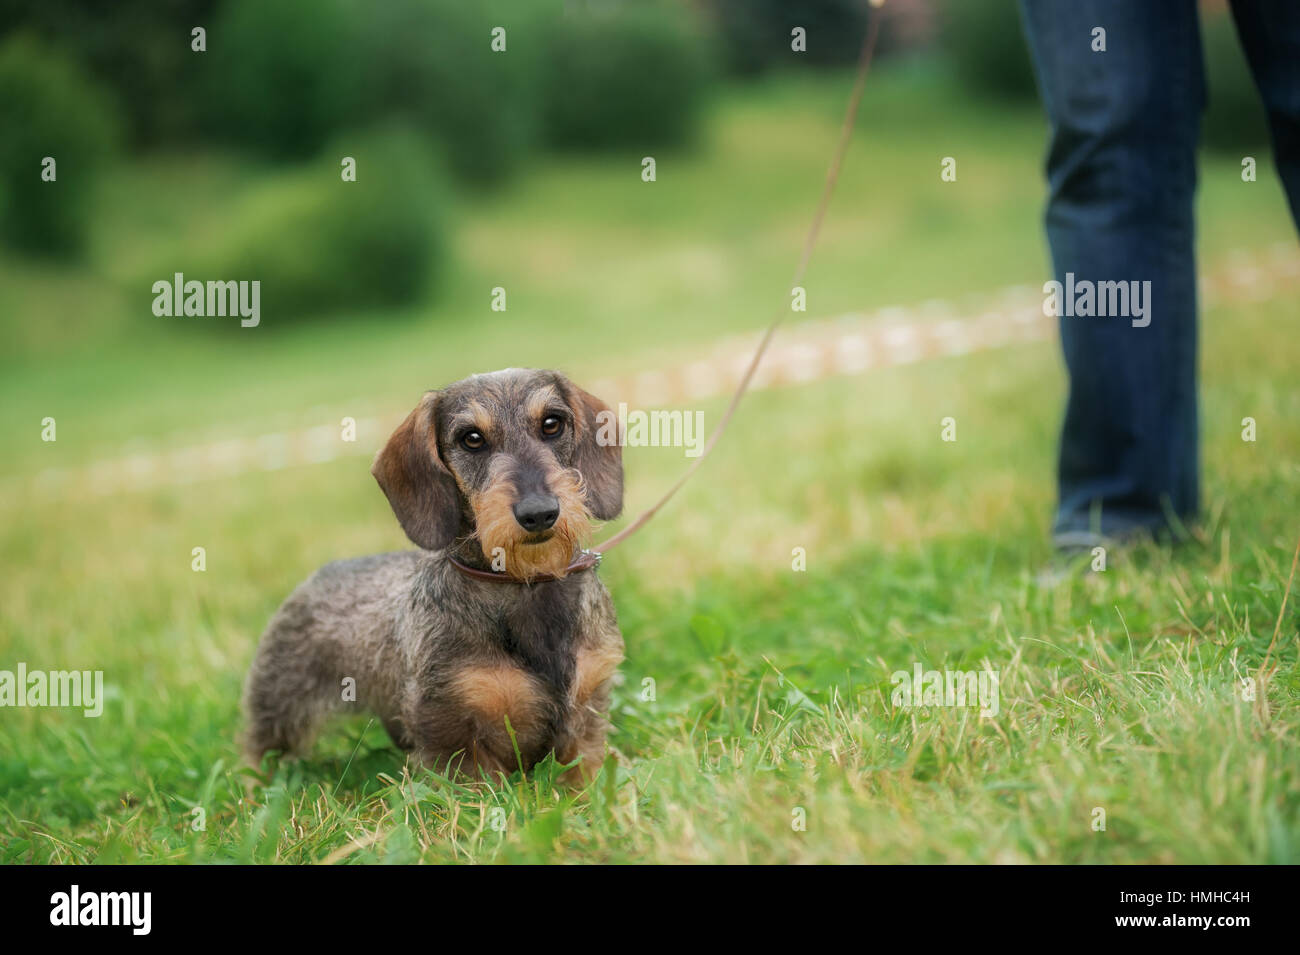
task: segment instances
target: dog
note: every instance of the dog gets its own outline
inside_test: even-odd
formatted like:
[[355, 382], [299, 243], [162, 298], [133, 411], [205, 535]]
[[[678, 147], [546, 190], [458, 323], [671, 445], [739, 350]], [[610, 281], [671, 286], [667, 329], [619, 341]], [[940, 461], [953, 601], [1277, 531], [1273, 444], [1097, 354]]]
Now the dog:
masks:
[[328, 716], [365, 706], [379, 718], [395, 744], [430, 768], [481, 779], [527, 770], [551, 753], [588, 781], [604, 760], [611, 687], [625, 652], [612, 601], [583, 545], [594, 520], [612, 520], [621, 512], [623, 492], [622, 442], [600, 428], [611, 414], [603, 403], [552, 370], [511, 369], [477, 375], [425, 394], [377, 455], [371, 470], [408, 538], [420, 548], [328, 563], [295, 590], [274, 615], [260, 641], [245, 687], [245, 756], [254, 767], [273, 749], [290, 758], [304, 757]]

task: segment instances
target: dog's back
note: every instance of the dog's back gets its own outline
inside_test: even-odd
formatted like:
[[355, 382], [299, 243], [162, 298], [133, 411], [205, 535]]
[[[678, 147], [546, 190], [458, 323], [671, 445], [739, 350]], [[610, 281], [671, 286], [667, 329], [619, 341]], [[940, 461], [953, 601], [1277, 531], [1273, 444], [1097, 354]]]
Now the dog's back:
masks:
[[249, 719], [244, 742], [249, 759], [257, 764], [266, 751], [274, 749], [291, 756], [302, 756], [329, 715], [356, 703], [373, 709], [386, 723], [393, 718], [400, 693], [401, 660], [395, 635], [419, 567], [419, 551], [401, 551], [331, 562], [300, 584], [273, 616], [262, 637], [245, 686], [245, 708]]

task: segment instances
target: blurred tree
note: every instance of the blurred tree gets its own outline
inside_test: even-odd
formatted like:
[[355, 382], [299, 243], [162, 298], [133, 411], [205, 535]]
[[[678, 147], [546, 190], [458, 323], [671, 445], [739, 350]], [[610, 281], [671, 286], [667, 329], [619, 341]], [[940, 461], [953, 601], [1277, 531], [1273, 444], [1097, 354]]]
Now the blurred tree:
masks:
[[208, 138], [250, 146], [276, 158], [300, 158], [315, 154], [329, 137], [355, 119], [361, 102], [363, 69], [351, 47], [364, 18], [358, 8], [346, 0], [226, 0], [208, 34], [208, 51], [202, 64], [205, 113], [209, 121]]
[[[449, 168], [464, 180], [490, 182], [501, 178], [544, 140], [570, 149], [639, 142], [650, 148], [687, 140], [708, 87], [710, 59], [700, 22], [685, 0], [285, 0], [118, 0], [110, 5], [97, 0], [0, 0], [0, 30], [23, 26], [67, 49], [95, 78], [113, 89], [126, 107], [131, 142], [138, 147], [187, 144], [237, 145], [278, 160], [309, 158], [342, 130], [385, 120], [404, 122], [422, 131], [445, 154]], [[206, 52], [191, 50], [191, 29], [206, 29]], [[499, 27], [503, 49], [493, 49], [493, 31]]]
[[645, 150], [679, 145], [691, 138], [712, 77], [703, 26], [684, 4], [667, 0], [635, 0], [616, 3], [596, 1], [578, 4], [562, 17], [552, 18], [538, 80], [542, 89], [544, 134], [548, 143], [565, 148], [624, 146]]
[[[9, 36], [0, 47], [0, 189], [0, 234], [7, 243], [26, 252], [73, 254], [82, 250], [88, 233], [92, 195], [101, 168], [116, 150], [120, 139], [120, 123], [114, 102], [94, 85], [72, 59], [31, 34]], [[49, 156], [54, 165], [42, 162]]]
[[99, 0], [0, 0], [0, 37], [16, 31], [29, 32], [65, 51], [99, 82], [111, 87], [125, 118], [127, 141], [136, 145], [181, 141], [195, 133], [200, 115], [194, 104], [198, 90], [195, 80], [204, 55], [191, 51], [191, 29], [199, 25], [210, 29], [219, 0], [114, 0], [110, 4]]
[[[551, 9], [536, 0], [498, 0], [467, 3], [462, 0], [352, 0], [355, 26], [351, 53], [364, 65], [360, 93], [360, 117], [396, 115], [420, 128], [439, 145], [451, 169], [463, 179], [484, 182], [501, 178], [536, 146], [538, 135], [538, 24]], [[504, 29], [501, 52], [492, 48], [492, 29]]]
[[[775, 66], [808, 64], [828, 66], [851, 64], [856, 60], [862, 45], [869, 13], [866, 0], [809, 0], [796, 4], [783, 0], [704, 0], [728, 70], [739, 75], [754, 75]], [[797, 54], [792, 51], [792, 29], [802, 27], [806, 32], [806, 52]]]

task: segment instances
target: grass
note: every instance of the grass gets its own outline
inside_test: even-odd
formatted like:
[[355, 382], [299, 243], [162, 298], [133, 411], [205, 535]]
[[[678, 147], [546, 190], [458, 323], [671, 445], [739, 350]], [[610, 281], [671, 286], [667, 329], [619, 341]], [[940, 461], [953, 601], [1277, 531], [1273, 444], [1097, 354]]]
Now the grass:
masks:
[[[1205, 315], [1203, 373], [1206, 518], [1186, 545], [1109, 553], [1107, 570], [1041, 584], [1062, 378], [1054, 345], [1029, 345], [751, 395], [719, 451], [670, 509], [604, 566], [629, 649], [613, 708], [615, 758], [585, 793], [558, 792], [553, 765], [503, 785], [461, 784], [410, 767], [365, 717], [334, 725], [307, 760], [248, 795], [234, 745], [240, 685], [258, 633], [283, 596], [321, 562], [405, 545], [360, 458], [142, 493], [51, 499], [30, 478], [44, 466], [79, 467], [133, 445], [166, 449], [205, 433], [248, 433], [407, 406], [423, 386], [503, 364], [557, 364], [583, 378], [660, 365], [724, 334], [754, 329], [781, 294], [828, 158], [848, 81], [782, 77], [725, 96], [700, 152], [661, 159], [654, 187], [638, 182], [639, 156], [540, 165], [502, 195], [464, 198], [455, 277], [439, 304], [400, 316], [343, 316], [324, 326], [218, 336], [156, 323], [130, 280], [166, 231], [216, 213], [225, 187], [261, 174], [234, 157], [165, 157], [118, 173], [93, 266], [74, 273], [0, 261], [19, 348], [0, 381], [6, 486], [0, 535], [0, 667], [103, 669], [110, 697], [99, 720], [49, 708], [0, 712], [0, 858], [7, 862], [543, 862], [1300, 862], [1296, 593], [1285, 606], [1300, 496], [1300, 343], [1280, 331], [1300, 315], [1294, 296], [1217, 306]], [[1043, 130], [1038, 115], [962, 104], [940, 77], [904, 72], [877, 76], [808, 283], [813, 317], [1043, 281], [1040, 215]], [[1236, 159], [1206, 157], [1200, 209], [1203, 259], [1260, 248], [1291, 233], [1275, 178], [1242, 185]], [[993, 669], [1001, 674], [1001, 712], [891, 706], [891, 673], [922, 668]], [[629, 511], [648, 505], [685, 464], [679, 449], [628, 450]], [[55, 304], [70, 314], [76, 340], [38, 321]], [[34, 421], [57, 415], [59, 442], [41, 445]], [[510, 288], [510, 311], [488, 312], [491, 286]], [[958, 183], [939, 183], [939, 158], [958, 157]], [[958, 442], [939, 441], [940, 420], [957, 418]], [[1242, 417], [1257, 418], [1259, 442], [1241, 441]], [[191, 571], [192, 547], [207, 548], [207, 572]], [[1243, 699], [1242, 678], [1255, 676], [1256, 700]], [[807, 552], [807, 570], [792, 571], [793, 549]], [[722, 402], [701, 405], [711, 424]]]

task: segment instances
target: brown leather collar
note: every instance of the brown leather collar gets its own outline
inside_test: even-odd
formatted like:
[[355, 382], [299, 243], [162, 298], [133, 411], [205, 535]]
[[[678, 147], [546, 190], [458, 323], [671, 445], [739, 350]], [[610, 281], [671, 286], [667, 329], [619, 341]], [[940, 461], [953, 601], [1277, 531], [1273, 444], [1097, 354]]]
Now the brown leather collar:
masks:
[[[502, 572], [473, 568], [459, 561], [449, 553], [445, 556], [454, 568], [466, 576], [476, 579], [498, 583], [528, 584], [554, 581], [564, 578], [554, 575], [546, 574], [526, 579], [514, 577]], [[595, 551], [584, 550], [567, 566], [564, 576], [596, 567], [601, 562], [602, 553]]]

